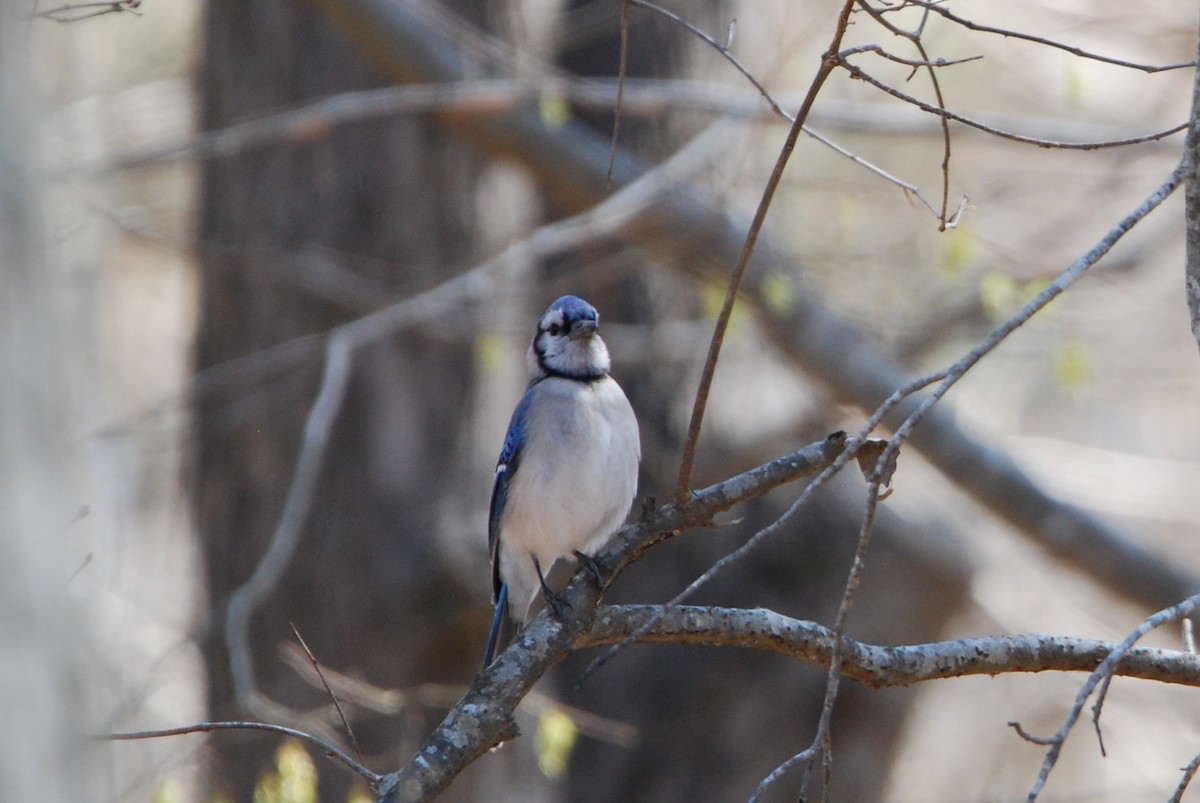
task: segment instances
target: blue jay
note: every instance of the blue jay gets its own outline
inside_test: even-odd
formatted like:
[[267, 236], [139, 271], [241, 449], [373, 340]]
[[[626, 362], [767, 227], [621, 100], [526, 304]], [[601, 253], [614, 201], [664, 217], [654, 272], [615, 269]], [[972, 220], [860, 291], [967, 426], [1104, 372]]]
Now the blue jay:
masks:
[[490, 666], [507, 607], [515, 624], [521, 626], [540, 610], [543, 595], [557, 609], [556, 596], [544, 578], [558, 560], [580, 561], [592, 570], [591, 554], [605, 543], [625, 521], [636, 490], [640, 448], [637, 419], [621, 387], [608, 374], [611, 358], [598, 332], [599, 314], [588, 302], [569, 294], [554, 301], [541, 318], [526, 356], [531, 382], [513, 413], [495, 472], [488, 531], [496, 609], [483, 664]]

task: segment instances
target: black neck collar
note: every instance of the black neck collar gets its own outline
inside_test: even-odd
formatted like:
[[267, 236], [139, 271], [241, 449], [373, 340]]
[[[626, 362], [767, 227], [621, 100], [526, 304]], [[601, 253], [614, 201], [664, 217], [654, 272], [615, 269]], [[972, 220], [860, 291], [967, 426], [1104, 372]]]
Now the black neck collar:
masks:
[[589, 384], [594, 383], [606, 377], [608, 372], [604, 371], [596, 372], [592, 371], [576, 373], [561, 371], [550, 367], [546, 362], [543, 354], [535, 349], [538, 365], [544, 376], [534, 381], [533, 385], [545, 378], [554, 377]]

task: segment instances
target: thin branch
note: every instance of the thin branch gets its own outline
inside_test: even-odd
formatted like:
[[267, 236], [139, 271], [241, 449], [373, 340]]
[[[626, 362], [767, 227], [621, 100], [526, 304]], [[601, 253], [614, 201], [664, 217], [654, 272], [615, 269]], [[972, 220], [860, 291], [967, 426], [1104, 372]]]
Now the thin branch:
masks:
[[656, 13], [670, 20], [701, 40], [717, 52], [751, 84], [768, 104], [776, 115], [794, 123], [794, 118], [779, 105], [760, 81], [734, 57], [727, 46], [719, 42], [713, 37], [675, 13], [645, 0], [626, 0], [626, 5], [633, 5]]
[[76, 22], [112, 13], [130, 12], [136, 16], [141, 16], [139, 9], [141, 5], [141, 0], [110, 0], [106, 2], [92, 2], [70, 3], [47, 9], [34, 12], [33, 16], [63, 23]]
[[1039, 737], [1032, 734], [1025, 730], [1019, 721], [1010, 721], [1006, 724], [1015, 730], [1018, 736], [1029, 743], [1041, 746], [1047, 746], [1054, 743], [1054, 738]]
[[1098, 54], [1046, 38], [1009, 29], [994, 27], [976, 23], [954, 14], [945, 3], [925, 0], [905, 0], [902, 6], [878, 9], [879, 13], [895, 11], [908, 6], [915, 6], [937, 14], [972, 31], [995, 34], [1061, 50], [1081, 58], [1149, 73], [1191, 68], [1196, 66], [1196, 61], [1163, 65], [1151, 65], [1128, 61]]
[[281, 514], [266, 551], [258, 562], [250, 578], [231, 594], [225, 616], [225, 634], [235, 698], [251, 712], [265, 711], [255, 680], [252, 653], [249, 641], [249, 623], [254, 611], [274, 589], [293, 556], [312, 503], [332, 430], [340, 412], [343, 395], [349, 381], [354, 345], [346, 330], [333, 332], [327, 343], [325, 365], [319, 393], [307, 416], [298, 457]]
[[[914, 381], [894, 392], [865, 422], [856, 435], [845, 440], [845, 447], [828, 466], [824, 467], [806, 486], [788, 508], [770, 524], [755, 533], [738, 547], [718, 560], [663, 606], [663, 611], [667, 612], [683, 603], [702, 587], [728, 568], [742, 559], [766, 540], [779, 532], [807, 503], [819, 489], [857, 455], [859, 448], [870, 434], [894, 408], [911, 395], [944, 377], [944, 372], [938, 372]], [[635, 631], [621, 643], [612, 646], [593, 661], [581, 675], [577, 683], [581, 686], [591, 674], [612, 658], [622, 649], [638, 640], [643, 633]]]
[[1063, 744], [1080, 715], [1087, 701], [1098, 685], [1110, 682], [1116, 667], [1137, 642], [1149, 632], [1166, 623], [1177, 620], [1188, 615], [1200, 605], [1200, 593], [1176, 605], [1162, 610], [1147, 618], [1119, 644], [1115, 646], [1088, 678], [1078, 693], [1074, 703], [1059, 731], [1049, 739], [1050, 746], [1038, 776], [1027, 798], [1027, 803], [1035, 803], [1059, 757]]
[[[904, 191], [906, 195], [916, 199], [937, 218], [939, 214], [937, 208], [924, 196], [919, 187], [896, 176], [886, 171], [882, 168], [862, 158], [809, 127], [805, 126], [803, 131], [806, 135], [848, 159], [887, 181], [894, 184]], [[946, 228], [951, 228], [956, 225], [966, 204], [965, 195], [961, 206], [952, 223], [946, 223]]]
[[[623, 6], [623, 12], [630, 5], [635, 5], [663, 16], [679, 25], [716, 51], [750, 83], [767, 103], [774, 114], [794, 125], [797, 118], [784, 110], [762, 83], [730, 52], [730, 48], [677, 14], [645, 0], [628, 0]], [[916, 186], [900, 179], [870, 162], [859, 157], [803, 123], [801, 128], [805, 134], [884, 179], [899, 186], [926, 206], [935, 216], [939, 216], [942, 225], [946, 225], [944, 213], [940, 217], [936, 208], [924, 197]]]
[[1064, 270], [1031, 301], [1008, 320], [999, 326], [975, 347], [946, 370], [942, 382], [903, 423], [895, 432], [881, 460], [894, 459], [902, 444], [940, 398], [979, 361], [993, 350], [1014, 331], [1025, 323], [1083, 276], [1085, 272], [1106, 255], [1126, 233], [1170, 196], [1183, 180], [1184, 165], [1180, 163], [1162, 184], [1147, 197], [1144, 201], [1104, 235], [1093, 247]]
[[[846, 69], [852, 78], [864, 81], [889, 94], [926, 112], [951, 120], [959, 122], [984, 132], [1006, 139], [1045, 148], [1073, 150], [1095, 150], [1128, 146], [1162, 139], [1185, 130], [1189, 124], [1184, 123], [1165, 130], [1140, 136], [1111, 141], [1075, 143], [1040, 139], [1002, 130], [927, 103], [904, 93], [877, 79], [843, 58], [839, 57], [839, 65]], [[859, 52], [868, 49], [863, 47]]]
[[629, 23], [629, 11], [631, 0], [622, 0], [620, 26], [620, 46], [617, 91], [617, 95], [614, 110], [614, 119], [607, 175], [607, 180], [611, 185], [620, 138], [624, 92], [628, 68]]
[[[831, 632], [831, 648], [826, 686], [821, 713], [813, 739], [809, 747], [786, 760], [778, 766], [761, 781], [749, 799], [749, 803], [756, 803], [766, 791], [792, 768], [800, 764], [811, 765], [811, 761], [820, 753], [825, 776], [824, 790], [827, 797], [832, 771], [830, 728], [833, 712], [840, 687], [844, 654], [843, 635], [846, 621], [865, 568], [866, 555], [870, 544], [880, 491], [879, 473], [877, 469], [868, 482], [866, 507], [861, 524], [855, 552]], [[806, 773], [800, 798], [807, 799], [807, 788], [811, 773]]]
[[936, 58], [931, 60], [927, 58], [917, 59], [909, 59], [891, 53], [878, 45], [870, 45], [859, 48], [853, 48], [854, 52], [872, 52], [885, 59], [900, 64], [916, 68], [938, 68], [962, 64], [983, 59], [982, 54], [955, 59]]
[[[905, 31], [894, 26], [871, 8], [865, 0], [859, 0], [859, 7], [871, 14], [876, 21], [894, 34], [910, 41], [922, 58], [923, 62], [907, 62], [889, 54], [881, 48], [876, 48], [875, 52], [881, 56], [917, 67], [923, 66], [927, 71], [939, 109], [944, 111], [946, 107], [940, 83], [934, 65], [930, 60], [921, 38], [928, 14], [923, 15], [921, 24], [916, 31]], [[941, 166], [942, 178], [942, 201], [939, 215], [940, 231], [945, 231], [948, 226], [949, 167], [951, 155], [951, 142], [948, 120], [943, 115], [940, 119], [943, 143], [943, 158]]]
[[[135, 147], [116, 155], [64, 168], [69, 173], [100, 174], [117, 170], [139, 169], [194, 159], [226, 158], [270, 144], [301, 139], [315, 132], [354, 122], [406, 115], [452, 111], [460, 117], [494, 117], [509, 111], [522, 102], [561, 99], [581, 108], [611, 110], [618, 103], [623, 115], [661, 115], [665, 110], [683, 108], [751, 120], [761, 120], [776, 116], [790, 123], [795, 119], [769, 97], [769, 113], [749, 93], [682, 80], [625, 78], [620, 82], [604, 79], [549, 78], [532, 81], [521, 79], [484, 79], [432, 85], [391, 87], [345, 92], [323, 98], [306, 105], [168, 142]], [[802, 130], [809, 137], [912, 196], [937, 217], [938, 211], [922, 194], [920, 188], [855, 153], [806, 124]], [[835, 117], [837, 126], [858, 131], [872, 124], [857, 108], [846, 108]], [[610, 139], [609, 160], [614, 157]]]
[[[622, 54], [626, 45], [626, 14], [629, 7], [634, 6], [659, 14], [685, 29], [717, 52], [747, 80], [767, 103], [774, 114], [792, 124], [796, 123], [796, 118], [784, 110], [768, 90], [731, 52], [729, 46], [718, 41], [712, 36], [675, 13], [645, 0], [624, 0], [622, 7]], [[806, 125], [802, 125], [803, 133], [884, 179], [899, 186], [922, 203], [937, 217], [938, 212], [921, 193], [918, 187], [897, 177], [868, 161], [859, 157]], [[617, 90], [618, 116], [624, 107], [622, 101], [628, 80], [624, 73], [624, 55], [622, 55], [622, 68]], [[614, 127], [614, 149], [619, 123], [619, 117]], [[612, 157], [610, 153], [609, 181], [612, 173]], [[947, 225], [943, 213], [940, 217], [942, 225]]]
[[685, 443], [675, 494], [677, 501], [682, 502], [690, 490], [692, 469], [700, 430], [714, 373], [733, 306], [772, 200], [808, 115], [822, 87], [837, 63], [836, 56], [848, 25], [849, 16], [855, 0], [846, 0], [837, 20], [830, 45], [822, 59], [778, 156], [748, 230], [736, 265], [731, 273], [721, 311], [717, 319], [695, 398]]
[[1200, 766], [1200, 754], [1197, 754], [1183, 769], [1183, 775], [1178, 785], [1168, 803], [1181, 803], [1184, 794], [1192, 779]]
[[178, 735], [236, 730], [256, 730], [282, 734], [304, 741], [339, 761], [349, 769], [364, 778], [374, 789], [384, 777], [372, 771], [351, 757], [339, 748], [313, 735], [291, 728], [266, 723], [239, 721], [228, 722], [207, 722], [176, 728], [123, 733], [106, 734], [99, 738], [114, 741], [150, 739]]
[[362, 761], [362, 752], [352, 728], [337, 697], [330, 686], [320, 665], [315, 656], [301, 635], [294, 623], [288, 622], [295, 637], [309, 661], [312, 668], [332, 702], [359, 760]]
[[840, 687], [843, 647], [841, 639], [845, 632], [846, 622], [866, 567], [866, 559], [872, 539], [875, 518], [880, 497], [884, 461], [887, 454], [886, 450], [880, 457], [868, 480], [866, 507], [861, 524], [855, 552], [835, 619], [833, 630], [834, 637], [833, 648], [821, 714], [811, 747], [812, 751], [820, 747], [825, 775], [824, 795], [827, 800], [832, 773], [831, 726], [833, 712]]

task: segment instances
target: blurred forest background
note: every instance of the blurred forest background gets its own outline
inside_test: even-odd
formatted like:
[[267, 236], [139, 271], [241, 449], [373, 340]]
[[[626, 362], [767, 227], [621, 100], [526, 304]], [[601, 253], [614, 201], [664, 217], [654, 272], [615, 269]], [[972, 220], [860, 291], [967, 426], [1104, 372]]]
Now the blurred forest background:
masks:
[[[629, 7], [628, 77], [613, 181], [605, 181], [621, 46], [619, 0], [382, 2], [148, 0], [65, 24], [43, 3], [6, 11], [0, 26], [6, 201], [28, 190], [24, 237], [4, 241], [5, 463], [0, 478], [12, 542], [6, 639], [29, 638], [31, 662], [11, 660], [5, 695], [103, 733], [262, 717], [346, 742], [337, 717], [291, 633], [294, 624], [338, 688], [368, 765], [382, 773], [407, 761], [478, 669], [490, 613], [485, 520], [492, 470], [508, 416], [525, 383], [524, 353], [537, 316], [555, 296], [576, 292], [599, 308], [615, 371], [641, 420], [644, 458], [639, 497], [670, 498], [701, 365], [735, 253], [718, 237], [743, 235], [789, 125], [717, 50], [654, 9]], [[939, 231], [945, 141], [939, 120], [836, 70], [815, 104], [810, 127], [919, 191], [920, 196], [811, 138], [801, 138], [772, 209], [717, 371], [693, 484], [703, 486], [861, 421], [879, 401], [810, 338], [832, 338], [887, 378], [919, 375], [954, 361], [1082, 254], [1164, 180], [1179, 160], [1183, 135], [1098, 151], [1038, 148], [952, 123], [947, 202], [957, 226]], [[1200, 574], [1200, 366], [1183, 296], [1183, 198], [1179, 192], [1133, 231], [1083, 281], [976, 367], [943, 402], [945, 418], [1062, 503], [1080, 508], [1188, 578]], [[631, 647], [578, 690], [585, 654], [561, 664], [520, 711], [523, 738], [481, 759], [450, 788], [445, 800], [744, 800], [774, 767], [808, 743], [820, 710], [825, 671], [769, 655], [696, 647]], [[1101, 579], [1044, 550], [1020, 505], [917, 442], [905, 449], [847, 634], [879, 645], [1028, 632], [1119, 640], [1162, 600], [1142, 575]], [[833, 800], [947, 801], [1023, 799], [1044, 753], [1005, 725], [1053, 733], [1075, 696], [1077, 675], [969, 678], [877, 692], [846, 683], [835, 718]], [[1038, 43], [973, 31], [931, 14], [922, 34], [930, 58], [982, 58], [937, 69], [946, 108], [1001, 129], [1049, 140], [1101, 143], [1163, 130], [1188, 120], [1193, 70], [1130, 70]], [[225, 733], [92, 745], [77, 778], [88, 800], [283, 800], [285, 782], [308, 776], [327, 802], [367, 795], [342, 769], [266, 734]], [[1106, 704], [1105, 759], [1089, 734], [1074, 736], [1043, 800], [1165, 801], [1200, 746], [1200, 697], [1191, 689], [1118, 679]], [[754, 607], [830, 623], [853, 550], [865, 483], [849, 471], [791, 527], [706, 587], [692, 602]], [[951, 4], [959, 16], [1148, 66], [1190, 62], [1196, 55], [1197, 9], [1170, 1], [962, 2]], [[719, 43], [793, 113], [832, 34], [835, 3], [711, 0], [663, 3]], [[789, 486], [738, 511], [736, 523], [671, 540], [623, 575], [606, 599], [661, 603], [779, 514], [798, 492]], [[281, 518], [335, 327], [370, 320], [348, 358], [345, 392], [293, 552], [260, 568]], [[691, 220], [633, 196], [556, 228], [662, 163], [657, 179], [695, 199]], [[927, 73], [862, 52], [854, 62], [899, 90], [935, 104]], [[231, 598], [257, 576], [245, 654], [230, 656], [225, 636]], [[911, 44], [858, 12], [846, 40], [919, 59]], [[64, 767], [30, 740], [29, 764], [53, 779]], [[786, 777], [767, 799], [794, 800], [800, 779]], [[923, 24], [920, 8], [891, 17], [906, 30]], [[1177, 648], [1177, 630], [1148, 641]]]

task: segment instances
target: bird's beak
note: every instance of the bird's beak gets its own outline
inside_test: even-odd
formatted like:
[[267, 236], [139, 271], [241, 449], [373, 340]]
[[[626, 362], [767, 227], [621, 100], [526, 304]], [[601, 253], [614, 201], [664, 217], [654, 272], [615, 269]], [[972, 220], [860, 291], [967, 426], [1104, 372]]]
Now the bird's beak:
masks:
[[580, 320], [573, 323], [569, 332], [569, 338], [573, 340], [590, 337], [598, 330], [598, 323], [593, 320]]

